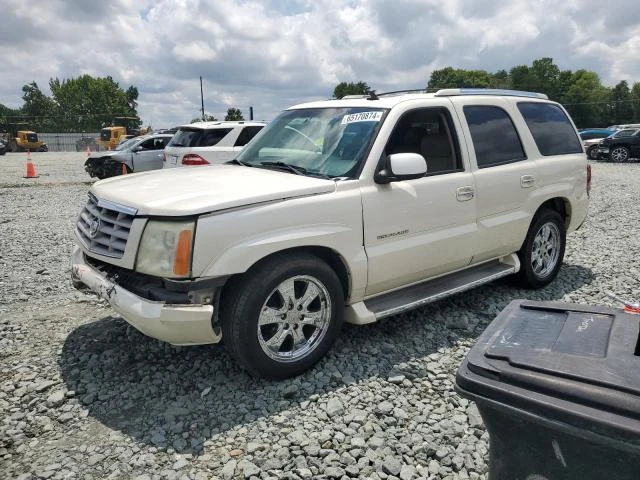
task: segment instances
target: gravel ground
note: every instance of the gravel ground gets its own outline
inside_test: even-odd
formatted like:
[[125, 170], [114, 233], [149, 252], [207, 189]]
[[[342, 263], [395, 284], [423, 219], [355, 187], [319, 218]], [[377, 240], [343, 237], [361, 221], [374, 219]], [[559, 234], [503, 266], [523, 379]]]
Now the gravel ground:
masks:
[[222, 346], [173, 347], [146, 337], [130, 327], [101, 301], [73, 290], [69, 278], [69, 258], [73, 243], [71, 231], [91, 181], [82, 170], [83, 154], [36, 153], [33, 157], [40, 179], [24, 180], [25, 154], [0, 156], [0, 367], [0, 478], [121, 478], [162, 479], [301, 478], [444, 479], [487, 478], [488, 436], [474, 405], [453, 392], [455, 369], [482, 330], [512, 299], [525, 298], [613, 305], [603, 292], [607, 288], [627, 297], [640, 297], [639, 279], [638, 204], [640, 197], [640, 164], [593, 164], [594, 185], [589, 219], [581, 230], [569, 236], [565, 263], [556, 282], [539, 291], [517, 290], [505, 280], [366, 327], [346, 326], [334, 349], [315, 369], [291, 381], [271, 382], [249, 377], [232, 362]]

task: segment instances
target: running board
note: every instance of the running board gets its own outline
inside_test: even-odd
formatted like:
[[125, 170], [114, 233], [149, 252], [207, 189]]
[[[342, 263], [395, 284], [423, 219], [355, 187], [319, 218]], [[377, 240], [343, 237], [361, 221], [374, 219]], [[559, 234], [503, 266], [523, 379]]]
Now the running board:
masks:
[[376, 320], [403, 312], [441, 299], [515, 273], [519, 270], [519, 264], [516, 257], [514, 263], [512, 258], [506, 257], [511, 263], [504, 263], [498, 260], [485, 263], [398, 290], [365, 300], [364, 305], [375, 315]]

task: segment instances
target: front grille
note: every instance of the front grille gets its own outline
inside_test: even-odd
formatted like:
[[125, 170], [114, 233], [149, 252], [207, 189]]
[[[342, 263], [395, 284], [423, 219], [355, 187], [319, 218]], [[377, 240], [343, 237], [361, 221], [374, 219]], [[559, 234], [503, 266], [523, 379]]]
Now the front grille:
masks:
[[123, 256], [136, 209], [109, 202], [99, 200], [89, 193], [89, 200], [79, 216], [76, 227], [77, 232], [81, 240], [90, 251], [101, 255], [118, 258]]

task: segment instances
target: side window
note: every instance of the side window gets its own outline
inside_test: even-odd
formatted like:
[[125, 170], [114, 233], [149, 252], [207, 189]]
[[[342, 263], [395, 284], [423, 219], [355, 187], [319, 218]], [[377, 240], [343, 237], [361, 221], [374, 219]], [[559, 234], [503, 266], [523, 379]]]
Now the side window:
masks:
[[145, 150], [150, 150], [154, 149], [154, 143], [155, 139], [147, 139], [138, 146], [142, 147]]
[[213, 146], [220, 142], [232, 129], [230, 128], [217, 128], [213, 129], [206, 130], [204, 134], [201, 138], [200, 142], [198, 146], [204, 147], [209, 146]]
[[464, 112], [471, 134], [475, 151], [478, 168], [485, 168], [523, 160], [527, 159], [518, 134], [509, 114], [500, 107], [492, 106], [464, 106]]
[[243, 128], [238, 137], [235, 143], [235, 146], [244, 146], [264, 127], [260, 126], [248, 126]]
[[518, 108], [523, 116], [541, 154], [545, 156], [579, 153], [583, 152], [582, 145], [572, 125], [567, 116], [561, 108], [556, 105], [544, 103], [530, 102], [518, 102]]
[[155, 138], [154, 141], [153, 149], [156, 150], [162, 149], [165, 147], [167, 140], [167, 138], [161, 137], [157, 138]]
[[449, 111], [443, 108], [425, 108], [413, 110], [404, 114], [400, 119], [394, 129], [385, 148], [385, 153], [389, 155], [397, 153], [419, 153], [425, 158], [427, 165], [427, 175], [458, 171], [463, 170], [457, 140]]

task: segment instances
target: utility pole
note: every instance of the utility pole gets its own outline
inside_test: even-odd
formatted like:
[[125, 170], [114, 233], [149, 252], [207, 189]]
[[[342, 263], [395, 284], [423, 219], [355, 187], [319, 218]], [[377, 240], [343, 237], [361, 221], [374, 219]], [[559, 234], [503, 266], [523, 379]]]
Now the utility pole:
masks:
[[253, 112], [253, 107], [251, 106], [249, 107], [250, 115], [250, 120], [253, 120], [254, 119]]
[[204, 122], [205, 119], [204, 102], [203, 97], [203, 93], [202, 76], [200, 76], [200, 80], [201, 98], [201, 117]]

